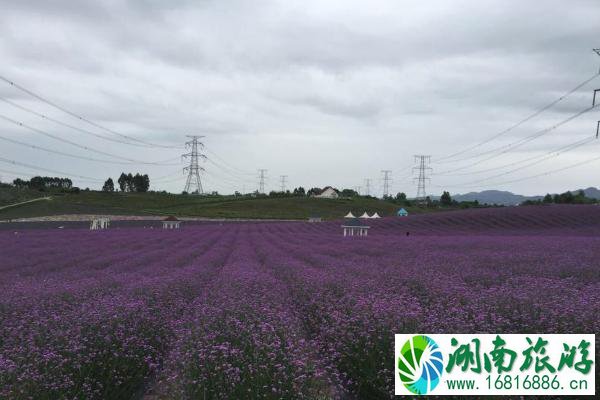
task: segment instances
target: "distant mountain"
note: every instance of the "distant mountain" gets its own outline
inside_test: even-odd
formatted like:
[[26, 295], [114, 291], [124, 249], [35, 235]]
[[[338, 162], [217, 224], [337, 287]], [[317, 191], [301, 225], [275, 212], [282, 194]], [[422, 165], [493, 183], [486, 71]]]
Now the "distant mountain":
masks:
[[544, 196], [526, 196], [515, 194], [508, 191], [490, 190], [486, 190], [481, 192], [472, 192], [464, 194], [458, 194], [451, 197], [458, 201], [474, 201], [476, 200], [480, 203], [508, 205], [517, 205], [526, 200], [540, 199]]
[[[474, 201], [476, 200], [480, 203], [507, 205], [517, 205], [527, 200], [541, 200], [545, 195], [533, 196], [526, 196], [512, 193], [508, 191], [488, 190], [479, 192], [471, 192], [464, 194], [458, 194], [452, 195], [452, 198], [458, 201]], [[591, 198], [600, 199], [600, 190], [594, 187], [590, 187], [583, 190], [586, 196]], [[570, 191], [573, 193], [577, 193], [580, 189]]]
[[600, 190], [597, 188], [593, 187], [589, 187], [589, 188], [583, 190], [586, 196], [587, 197], [591, 198], [600, 199]]

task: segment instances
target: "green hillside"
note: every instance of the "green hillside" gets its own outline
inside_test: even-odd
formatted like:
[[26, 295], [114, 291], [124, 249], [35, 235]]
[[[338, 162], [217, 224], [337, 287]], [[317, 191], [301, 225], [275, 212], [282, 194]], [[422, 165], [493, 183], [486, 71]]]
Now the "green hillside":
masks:
[[18, 203], [38, 198], [47, 196], [47, 194], [36, 190], [24, 189], [17, 189], [9, 185], [5, 184], [0, 184], [0, 207], [6, 206], [12, 204]]
[[[391, 215], [397, 211], [398, 206], [382, 200], [367, 198], [331, 199], [319, 199], [304, 197], [271, 198], [267, 197], [235, 197], [231, 196], [205, 197], [189, 195], [154, 193], [120, 193], [83, 192], [76, 194], [50, 194], [52, 198], [46, 201], [39, 201], [0, 210], [0, 219], [9, 219], [67, 214], [154, 215], [168, 215], [216, 218], [288, 219], [304, 219], [311, 215], [317, 215], [327, 219], [341, 218], [350, 210], [358, 216], [366, 211], [370, 213], [377, 212], [382, 216]], [[419, 212], [422, 210], [409, 208], [409, 211]], [[49, 193], [41, 193], [38, 197], [47, 196]]]

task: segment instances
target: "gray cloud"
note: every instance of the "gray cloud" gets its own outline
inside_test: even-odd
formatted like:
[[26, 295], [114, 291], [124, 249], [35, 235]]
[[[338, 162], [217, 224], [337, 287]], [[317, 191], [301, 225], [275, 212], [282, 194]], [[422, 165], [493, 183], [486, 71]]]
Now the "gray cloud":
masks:
[[[256, 179], [237, 170], [252, 172], [261, 167], [270, 169], [272, 189], [279, 174], [290, 175], [290, 185], [351, 187], [361, 185], [367, 176], [378, 183], [381, 169], [397, 170], [394, 190], [415, 192], [410, 179], [401, 179], [414, 153], [442, 155], [458, 151], [506, 128], [598, 71], [600, 60], [590, 49], [600, 46], [600, 5], [595, 1], [429, 1], [320, 2], [258, 1], [127, 1], [40, 1], [26, 0], [0, 6], [0, 57], [3, 61], [2, 74], [95, 121], [132, 136], [172, 144], [182, 144], [186, 134], [204, 134], [207, 147], [236, 167], [236, 172], [207, 164], [207, 188], [216, 190], [255, 189]], [[555, 132], [486, 164], [487, 168], [536, 155], [595, 133], [598, 112], [593, 112]], [[82, 136], [0, 103], [0, 112], [40, 128], [122, 156], [133, 154], [146, 160], [162, 160], [178, 156], [177, 150], [127, 148]], [[100, 166], [1, 143], [0, 157], [34, 161], [40, 166], [102, 178], [120, 173], [124, 166]], [[550, 125], [591, 104], [591, 90], [600, 86], [600, 78], [543, 115], [481, 149], [503, 145]], [[499, 188], [531, 193], [560, 190], [595, 184], [593, 172], [583, 167], [566, 173]], [[588, 158], [589, 146], [517, 173], [515, 177], [531, 175]], [[0, 95], [60, 119], [81, 124], [39, 102], [31, 101], [7, 85], [0, 84]], [[69, 148], [0, 121], [0, 134], [55, 148]], [[175, 172], [175, 167], [132, 166], [133, 170], [145, 170], [155, 177]], [[450, 188], [466, 179], [436, 177], [433, 184]], [[157, 187], [181, 191], [182, 181], [157, 183]], [[447, 166], [433, 165], [440, 171]]]

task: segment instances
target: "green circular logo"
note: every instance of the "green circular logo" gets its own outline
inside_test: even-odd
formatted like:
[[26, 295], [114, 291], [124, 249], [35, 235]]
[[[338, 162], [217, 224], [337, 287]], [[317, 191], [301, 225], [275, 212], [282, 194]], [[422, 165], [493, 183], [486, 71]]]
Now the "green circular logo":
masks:
[[419, 335], [421, 336], [414, 336], [410, 339], [402, 346], [398, 360], [399, 377], [406, 388], [412, 393], [422, 395], [429, 393], [439, 384], [443, 369], [443, 356], [436, 342], [427, 336]]

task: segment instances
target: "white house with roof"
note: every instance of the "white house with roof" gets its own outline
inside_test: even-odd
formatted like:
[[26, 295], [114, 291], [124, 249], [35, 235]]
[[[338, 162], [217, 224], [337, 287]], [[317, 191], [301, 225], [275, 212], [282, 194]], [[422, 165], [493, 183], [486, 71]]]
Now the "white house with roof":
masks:
[[314, 194], [313, 197], [318, 198], [326, 198], [335, 199], [339, 198], [339, 194], [333, 187], [329, 186], [323, 188], [319, 194]]

